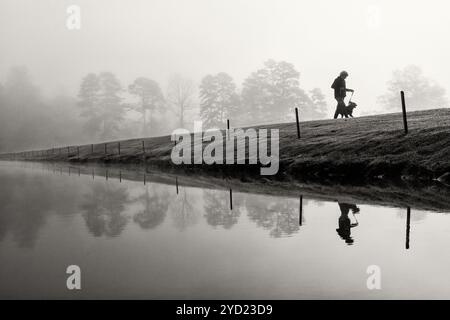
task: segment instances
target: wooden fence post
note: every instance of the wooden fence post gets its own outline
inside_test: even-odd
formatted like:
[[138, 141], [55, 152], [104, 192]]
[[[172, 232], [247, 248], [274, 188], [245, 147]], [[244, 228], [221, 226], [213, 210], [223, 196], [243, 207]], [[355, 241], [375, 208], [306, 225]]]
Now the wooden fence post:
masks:
[[298, 108], [295, 108], [296, 122], [297, 132], [297, 136], [299, 140], [300, 138], [300, 130], [299, 121]]
[[401, 91], [401, 101], [402, 105], [403, 121], [405, 134], [408, 134], [407, 115], [406, 114], [406, 106], [405, 102], [404, 91]]

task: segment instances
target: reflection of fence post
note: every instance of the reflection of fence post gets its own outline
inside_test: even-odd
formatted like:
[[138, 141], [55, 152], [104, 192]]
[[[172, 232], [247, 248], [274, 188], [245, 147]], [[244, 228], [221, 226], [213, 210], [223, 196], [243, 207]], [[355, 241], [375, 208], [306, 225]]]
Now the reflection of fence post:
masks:
[[300, 199], [299, 212], [299, 225], [302, 226], [302, 221], [303, 205], [303, 199], [302, 195], [300, 195]]
[[105, 179], [108, 180], [108, 171], [106, 168], [105, 175]]
[[233, 210], [232, 199], [232, 190], [230, 187], [229, 191], [230, 205], [230, 210]]
[[401, 101], [402, 105], [403, 121], [405, 134], [409, 133], [408, 132], [407, 118], [406, 111], [406, 106], [405, 102], [404, 91], [401, 91]]
[[122, 174], [120, 170], [119, 172], [119, 180], [120, 184], [122, 180]]
[[407, 213], [406, 230], [406, 243], [405, 245], [406, 249], [409, 249], [410, 230], [410, 207], [407, 207]]
[[146, 184], [146, 174], [144, 172], [143, 180], [145, 186]]
[[297, 136], [299, 140], [300, 138], [300, 128], [299, 123], [298, 108], [295, 108], [296, 122], [297, 132]]
[[179, 192], [178, 185], [178, 180], [176, 176], [176, 194], [180, 193]]

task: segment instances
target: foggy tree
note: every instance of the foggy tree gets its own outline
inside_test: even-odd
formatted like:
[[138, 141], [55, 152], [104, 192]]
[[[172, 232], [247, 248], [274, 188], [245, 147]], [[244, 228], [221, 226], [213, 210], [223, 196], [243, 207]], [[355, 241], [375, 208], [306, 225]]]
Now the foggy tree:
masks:
[[194, 84], [192, 80], [184, 78], [179, 75], [174, 75], [169, 81], [168, 87], [167, 98], [170, 103], [177, 111], [179, 119], [179, 126], [184, 129], [185, 121], [185, 114], [188, 109], [192, 107], [195, 90]]
[[102, 139], [109, 139], [116, 138], [120, 128], [120, 124], [124, 117], [125, 109], [120, 95], [122, 88], [119, 81], [112, 72], [103, 72], [98, 75], [90, 74], [83, 78], [78, 95], [79, 101], [78, 105], [83, 109], [81, 115], [87, 119], [85, 125], [86, 130], [93, 136], [98, 136]]
[[44, 141], [43, 134], [46, 130], [45, 125], [49, 120], [49, 114], [39, 90], [32, 82], [30, 76], [26, 67], [21, 66], [11, 68], [8, 74], [4, 85], [2, 102], [1, 106], [0, 129], [0, 146], [6, 149], [19, 149], [33, 147]]
[[250, 75], [243, 83], [242, 96], [242, 113], [246, 120], [255, 123], [266, 123], [276, 121], [283, 121], [291, 119], [295, 107], [298, 107], [302, 119], [316, 117], [320, 116], [320, 112], [315, 110], [315, 106], [311, 101], [307, 94], [299, 87], [299, 81], [300, 73], [296, 70], [292, 64], [283, 61], [279, 62], [273, 60], [269, 60], [264, 63], [264, 68], [258, 70]]
[[380, 103], [388, 109], [392, 109], [401, 110], [400, 91], [404, 90], [407, 103], [407, 110], [413, 110], [439, 108], [443, 108], [448, 106], [448, 101], [446, 97], [445, 89], [433, 81], [427, 78], [423, 73], [420, 67], [414, 65], [410, 65], [401, 70], [397, 70], [393, 72], [392, 78], [387, 84], [387, 93], [378, 98]]
[[40, 89], [33, 83], [26, 67], [14, 67], [8, 72], [0, 97], [0, 150], [5, 151], [22, 150], [32, 148], [47, 148], [55, 144], [79, 142], [83, 139], [82, 134], [81, 122], [76, 107], [76, 101], [71, 97], [62, 94], [50, 99], [45, 97], [40, 93]]
[[86, 122], [84, 126], [87, 132], [90, 136], [94, 136], [100, 131], [101, 115], [99, 104], [101, 86], [100, 85], [100, 79], [96, 74], [90, 73], [83, 78], [80, 87], [78, 95], [79, 100], [78, 105], [82, 110], [80, 115], [85, 118], [87, 118]]
[[120, 123], [123, 120], [125, 111], [123, 104], [121, 103], [122, 99], [119, 94], [122, 90], [120, 83], [113, 73], [109, 72], [102, 72], [99, 76], [101, 87], [100, 98], [99, 103], [101, 112], [102, 124], [100, 138], [107, 139], [116, 138]]
[[216, 75], [207, 75], [202, 79], [200, 87], [200, 115], [203, 121], [204, 128], [223, 128], [227, 119], [235, 120], [239, 104], [239, 97], [236, 91], [236, 87], [231, 76], [223, 72]]
[[159, 109], [164, 105], [164, 97], [158, 84], [156, 81], [143, 77], [138, 77], [128, 88], [129, 92], [134, 95], [138, 97], [140, 101], [140, 107], [136, 110], [141, 113], [143, 121], [143, 127], [142, 134], [148, 134], [147, 125], [147, 110], [150, 112], [148, 119], [149, 126], [151, 127], [152, 115], [153, 117], [152, 111]]
[[313, 108], [308, 108], [302, 111], [308, 113], [308, 110], [312, 111], [310, 115], [306, 114], [306, 118], [315, 119], [322, 118], [326, 116], [328, 110], [327, 109], [327, 104], [325, 98], [325, 96], [319, 88], [315, 88], [311, 90], [310, 91], [310, 97], [312, 104]]

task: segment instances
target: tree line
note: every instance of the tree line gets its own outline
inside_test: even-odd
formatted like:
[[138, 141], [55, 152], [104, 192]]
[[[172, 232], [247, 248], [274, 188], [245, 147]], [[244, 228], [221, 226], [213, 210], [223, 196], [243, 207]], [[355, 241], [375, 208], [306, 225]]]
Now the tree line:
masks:
[[88, 133], [101, 139], [117, 138], [120, 131], [120, 124], [124, 119], [125, 113], [129, 110], [136, 112], [141, 120], [140, 135], [154, 135], [161, 131], [161, 125], [168, 127], [164, 117], [176, 115], [174, 126], [183, 127], [187, 125], [187, 113], [195, 111], [194, 118], [203, 120], [204, 128], [224, 127], [228, 118], [236, 125], [291, 121], [294, 108], [298, 107], [304, 120], [323, 118], [326, 114], [325, 97], [318, 87], [307, 93], [300, 88], [299, 81], [300, 74], [291, 63], [268, 60], [263, 67], [250, 75], [243, 83], [241, 93], [230, 75], [224, 72], [203, 77], [197, 90], [192, 80], [177, 75], [170, 79], [165, 95], [156, 81], [145, 77], [138, 78], [125, 89], [134, 101], [124, 102], [121, 94], [124, 90], [117, 79], [112, 73], [88, 74], [82, 80], [78, 96], [78, 104], [82, 111], [81, 115], [85, 120], [85, 129]]
[[[194, 120], [203, 120], [203, 128], [225, 128], [227, 118], [231, 121], [233, 127], [258, 124], [294, 121], [294, 108], [299, 108], [301, 121], [329, 117], [325, 96], [319, 88], [306, 91], [300, 87], [300, 74], [290, 62], [268, 60], [257, 70], [252, 72], [239, 87], [230, 74], [221, 72], [204, 76], [198, 85], [191, 79], [178, 75], [171, 76], [164, 91], [156, 80], [145, 77], [139, 77], [125, 87], [112, 72], [90, 73], [83, 77], [76, 97], [61, 94], [51, 98], [45, 97], [31, 79], [25, 67], [15, 67], [11, 69], [4, 83], [0, 83], [0, 152], [74, 144], [88, 143], [116, 139], [169, 134], [174, 129], [180, 127], [191, 129]], [[408, 111], [447, 107], [448, 101], [445, 95], [445, 89], [425, 76], [418, 66], [408, 66], [404, 69], [394, 71], [385, 94], [379, 97], [379, 103], [387, 110], [398, 110], [399, 99], [398, 92], [404, 90], [408, 100]]]

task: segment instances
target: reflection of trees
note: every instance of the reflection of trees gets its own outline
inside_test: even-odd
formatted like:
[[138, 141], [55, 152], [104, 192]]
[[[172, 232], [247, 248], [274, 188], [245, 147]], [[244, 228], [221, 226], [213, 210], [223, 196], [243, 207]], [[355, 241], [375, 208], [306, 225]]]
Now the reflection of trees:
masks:
[[246, 208], [248, 213], [248, 217], [257, 224], [257, 226], [270, 230], [270, 235], [276, 237], [289, 236], [299, 231], [299, 212], [298, 201], [292, 199], [278, 198], [272, 197], [268, 198], [254, 195], [249, 195], [246, 202]]
[[212, 190], [204, 190], [204, 209], [206, 213], [205, 216], [208, 224], [212, 226], [222, 226], [226, 229], [228, 229], [238, 222], [238, 218], [240, 215], [240, 199], [237, 195], [233, 195], [233, 210], [230, 210], [229, 193], [224, 191]]
[[181, 231], [185, 230], [186, 228], [195, 224], [198, 220], [198, 215], [191, 203], [189, 202], [186, 190], [186, 188], [184, 188], [177, 200], [178, 208], [173, 210], [172, 212], [174, 224], [177, 229]]
[[126, 187], [116, 185], [107, 183], [95, 183], [92, 188], [91, 192], [86, 195], [82, 204], [81, 207], [84, 211], [83, 216], [90, 233], [97, 237], [103, 235], [110, 236], [118, 236], [123, 230], [127, 223], [127, 218], [122, 215], [126, 205], [129, 201], [129, 196]]
[[134, 221], [139, 224], [141, 228], [146, 229], [152, 229], [160, 225], [164, 221], [169, 204], [169, 193], [164, 188], [162, 192], [157, 192], [159, 185], [152, 184], [150, 188], [153, 190], [149, 193], [149, 184], [145, 188], [145, 192], [138, 198], [143, 204], [144, 209], [134, 215]]
[[9, 234], [19, 247], [32, 247], [39, 235], [40, 228], [44, 227], [48, 216], [54, 213], [61, 215], [69, 215], [76, 211], [76, 203], [79, 189], [74, 190], [73, 193], [66, 192], [63, 181], [49, 179], [48, 177], [37, 174], [31, 174], [27, 172], [15, 172], [13, 169], [11, 173], [1, 173], [0, 194], [0, 242]]

